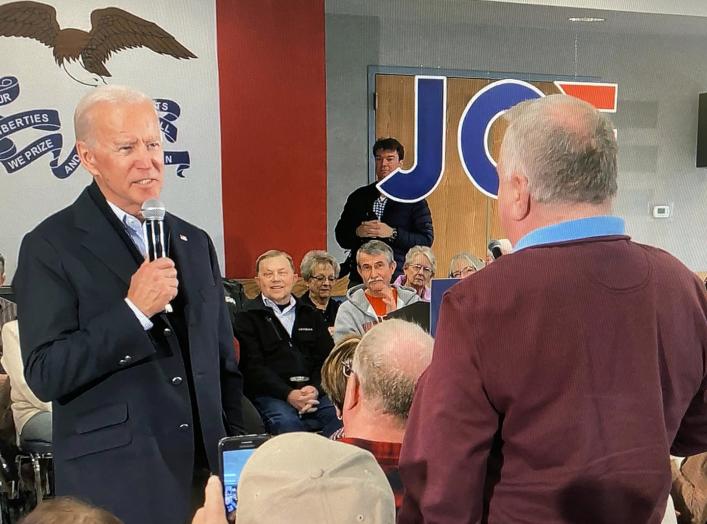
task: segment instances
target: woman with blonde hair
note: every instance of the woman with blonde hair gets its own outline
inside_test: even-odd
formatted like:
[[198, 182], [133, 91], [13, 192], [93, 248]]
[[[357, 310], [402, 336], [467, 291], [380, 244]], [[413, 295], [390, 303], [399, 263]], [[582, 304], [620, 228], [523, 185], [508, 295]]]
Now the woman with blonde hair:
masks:
[[340, 270], [340, 265], [334, 257], [325, 251], [319, 250], [312, 250], [305, 254], [300, 265], [300, 273], [307, 286], [308, 290], [299, 299], [319, 311], [322, 315], [331, 333], [338, 310], [339, 304], [336, 300], [331, 299], [332, 291]]
[[[338, 418], [341, 419], [342, 414], [347, 382], [349, 376], [351, 372], [351, 365], [355, 351], [361, 339], [358, 335], [349, 335], [341, 340], [332, 350], [322, 365], [321, 374], [321, 383], [322, 387], [334, 405]], [[343, 436], [343, 428], [329, 437], [336, 440]]]

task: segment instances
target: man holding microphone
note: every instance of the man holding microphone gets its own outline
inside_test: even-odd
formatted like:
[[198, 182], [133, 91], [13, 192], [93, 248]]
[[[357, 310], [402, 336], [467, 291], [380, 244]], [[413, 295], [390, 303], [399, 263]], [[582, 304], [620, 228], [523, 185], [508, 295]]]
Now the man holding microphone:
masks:
[[56, 494], [77, 496], [111, 511], [126, 523], [185, 522], [190, 516], [190, 493], [201, 493], [209, 470], [217, 471], [217, 444], [220, 437], [242, 431], [242, 380], [238, 369], [215, 250], [207, 233], [168, 213], [165, 218], [170, 255], [148, 262], [140, 208], [146, 200], [159, 197], [163, 183], [163, 155], [159, 122], [151, 98], [135, 90], [117, 86], [96, 87], [78, 103], [74, 118], [78, 155], [93, 180], [73, 204], [45, 220], [23, 239], [14, 284], [17, 293], [21, 343], [28, 384], [40, 399], [53, 402]]

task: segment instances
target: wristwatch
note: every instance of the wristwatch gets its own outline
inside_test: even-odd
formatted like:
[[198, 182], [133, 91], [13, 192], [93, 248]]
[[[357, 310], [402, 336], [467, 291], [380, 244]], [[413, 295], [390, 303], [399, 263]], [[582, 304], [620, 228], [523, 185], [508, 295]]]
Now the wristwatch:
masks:
[[390, 237], [389, 236], [390, 241], [394, 241], [396, 240], [398, 235], [398, 231], [397, 228], [392, 228], [392, 233]]

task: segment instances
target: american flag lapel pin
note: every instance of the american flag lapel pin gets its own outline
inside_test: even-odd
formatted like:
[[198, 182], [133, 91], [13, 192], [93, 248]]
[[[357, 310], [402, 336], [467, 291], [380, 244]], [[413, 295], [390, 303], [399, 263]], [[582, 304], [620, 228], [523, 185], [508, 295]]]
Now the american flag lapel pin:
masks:
[[183, 241], [187, 242], [188, 240], [187, 236], [183, 234], [179, 234], [179, 238]]

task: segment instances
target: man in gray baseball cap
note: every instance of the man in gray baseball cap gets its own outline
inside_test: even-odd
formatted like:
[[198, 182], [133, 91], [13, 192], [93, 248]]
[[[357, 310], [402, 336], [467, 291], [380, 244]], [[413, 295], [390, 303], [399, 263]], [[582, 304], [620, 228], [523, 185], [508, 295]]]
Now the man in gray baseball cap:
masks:
[[357, 447], [333, 441], [311, 433], [297, 432], [282, 435], [271, 439], [256, 450], [244, 467], [238, 488], [237, 524], [272, 523], [303, 524], [333, 522], [360, 522], [379, 524], [392, 524], [396, 521], [393, 493], [383, 472], [373, 456], [368, 452]]

